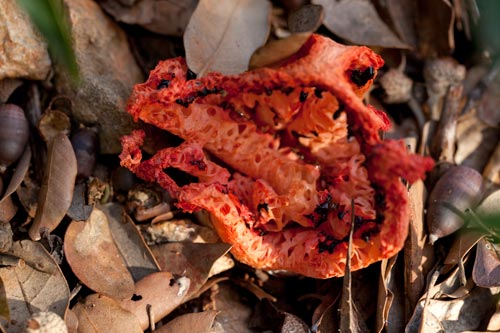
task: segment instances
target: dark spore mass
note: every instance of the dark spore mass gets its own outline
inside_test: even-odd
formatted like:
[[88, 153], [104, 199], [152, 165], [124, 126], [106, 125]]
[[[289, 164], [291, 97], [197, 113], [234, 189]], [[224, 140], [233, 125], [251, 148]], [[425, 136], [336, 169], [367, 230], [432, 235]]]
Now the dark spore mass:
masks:
[[301, 91], [300, 94], [299, 99], [301, 103], [304, 103], [306, 100], [308, 96], [308, 93], [307, 93], [303, 91]]
[[356, 70], [352, 70], [350, 77], [351, 77], [352, 82], [356, 84], [356, 86], [360, 87], [364, 86], [367, 82], [373, 78], [375, 74], [374, 68], [372, 66], [368, 67], [364, 70], [363, 71], [355, 69]]
[[187, 81], [192, 80], [197, 78], [197, 74], [192, 71], [189, 68], [186, 73], [186, 79]]
[[164, 88], [168, 88], [170, 83], [170, 80], [161, 80], [157, 87], [157, 90], [164, 89]]

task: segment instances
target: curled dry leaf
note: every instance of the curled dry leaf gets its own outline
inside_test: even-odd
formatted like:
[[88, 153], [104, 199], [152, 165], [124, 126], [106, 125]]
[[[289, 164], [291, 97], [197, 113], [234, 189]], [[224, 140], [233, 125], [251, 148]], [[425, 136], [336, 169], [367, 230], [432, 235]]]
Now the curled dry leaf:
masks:
[[138, 282], [135, 287], [134, 296], [126, 300], [120, 301], [120, 306], [135, 315], [139, 322], [140, 326], [143, 330], [147, 329], [150, 323], [150, 319], [148, 313], [148, 303], [151, 307], [150, 311], [153, 322], [157, 322], [163, 318], [186, 300], [186, 295], [189, 288], [190, 280], [184, 277], [177, 279], [169, 272], [159, 272], [148, 275]]
[[59, 134], [62, 133], [67, 136], [69, 136], [71, 129], [71, 122], [69, 116], [65, 113], [61, 111], [57, 110], [46, 110], [42, 115], [39, 121], [38, 125], [38, 129], [41, 136], [44, 141], [48, 144]]
[[247, 70], [250, 58], [254, 51], [266, 42], [270, 29], [269, 17], [271, 6], [267, 0], [201, 0], [191, 18], [184, 34], [184, 41], [187, 63], [190, 69], [199, 76], [204, 76], [207, 72], [216, 71], [226, 74], [236, 74]]
[[416, 49], [417, 45], [417, 32], [415, 28], [415, 15], [417, 7], [417, 3], [413, 0], [385, 0], [386, 5], [386, 9], [389, 16], [390, 17], [395, 30], [397, 33], [405, 43], [412, 47], [412, 49]]
[[196, 293], [208, 279], [211, 271], [217, 260], [226, 254], [230, 250], [231, 246], [223, 243], [208, 244], [183, 242], [181, 243], [170, 243], [152, 246], [152, 251], [158, 261], [162, 271], [167, 271], [171, 273], [188, 277], [191, 282], [188, 297]]
[[308, 39], [312, 33], [309, 32], [302, 33], [296, 33], [282, 39], [273, 40], [269, 42], [255, 51], [252, 56], [249, 63], [249, 68], [252, 69], [263, 67], [275, 66], [298, 51]]
[[[430, 300], [426, 310], [428, 315], [425, 316], [426, 321], [421, 324], [422, 316], [422, 300], [418, 305], [411, 319], [406, 328], [405, 332], [410, 333], [424, 332], [427, 333], [450, 332], [461, 332], [469, 330], [476, 330], [484, 317], [494, 305], [495, 299], [490, 290], [478, 287], [475, 287], [471, 293], [460, 298], [449, 300]], [[422, 324], [422, 330], [417, 329]]]
[[480, 240], [486, 236], [485, 232], [480, 230], [472, 229], [464, 229], [459, 232], [455, 238], [452, 244], [444, 261], [442, 270], [441, 271], [442, 274], [446, 274], [458, 265], [463, 265], [467, 254], [469, 253]]
[[167, 35], [182, 36], [182, 35], [199, 0], [148, 0], [136, 1], [131, 4], [126, 4], [122, 1], [118, 0], [99, 0], [100, 5], [117, 20], [129, 24], [137, 24], [153, 32]]
[[438, 180], [430, 194], [428, 202], [427, 217], [427, 222], [429, 233], [429, 241], [431, 245], [438, 239], [449, 235], [461, 228], [465, 223], [463, 214], [467, 208], [474, 209], [481, 200], [485, 189], [485, 185], [482, 176], [475, 170], [468, 167], [459, 165], [451, 168]]
[[16, 79], [10, 78], [0, 79], [0, 103], [5, 103], [11, 95], [17, 88], [23, 84], [23, 81]]
[[125, 212], [121, 205], [114, 203], [110, 203], [99, 207], [106, 215], [113, 238], [121, 256], [124, 260], [135, 282], [137, 282], [149, 274], [160, 271], [159, 266], [151, 251], [145, 242], [140, 233], [131, 219]]
[[82, 182], [77, 182], [75, 185], [73, 195], [72, 202], [66, 214], [70, 219], [77, 221], [84, 221], [88, 219], [93, 209], [93, 205], [86, 205], [86, 191], [87, 187], [86, 183]]
[[429, 58], [451, 54], [455, 46], [453, 31], [455, 17], [452, 5], [449, 0], [423, 0], [417, 2], [417, 12], [416, 29], [418, 37], [418, 45], [419, 53], [424, 57]]
[[101, 210], [94, 208], [88, 220], [84, 222], [73, 221], [68, 227], [64, 239], [64, 251], [68, 262], [76, 276], [87, 286], [91, 289], [99, 293], [118, 300], [130, 298], [134, 291], [134, 281], [112, 236], [107, 217]]
[[214, 332], [211, 329], [218, 311], [204, 311], [202, 312], [185, 314], [175, 318], [155, 331], [157, 333], [168, 333], [172, 332], [179, 333], [190, 333], [194, 332], [199, 333], [210, 333]]
[[339, 1], [321, 0], [313, 0], [312, 2], [323, 6], [325, 13], [324, 24], [330, 31], [344, 39], [349, 41], [355, 44], [377, 46], [392, 48], [409, 48], [409, 46], [400, 40], [398, 36], [385, 24], [378, 14], [374, 5], [368, 0], [343, 0]]
[[23, 333], [26, 322], [30, 317], [33, 312], [44, 311], [51, 311], [62, 317], [69, 303], [69, 289], [65, 278], [58, 265], [50, 255], [40, 243], [27, 240], [13, 243], [12, 248], [9, 254], [22, 259], [25, 264], [0, 268], [0, 278], [4, 283], [10, 314], [10, 321], [0, 320], [1, 324], [10, 332], [15, 333]]
[[488, 288], [500, 286], [500, 258], [498, 254], [497, 245], [483, 238], [477, 244], [476, 256], [472, 273], [472, 277], [477, 286]]
[[143, 330], [139, 324], [138, 319], [130, 312], [124, 309], [114, 300], [103, 295], [93, 294], [88, 296], [82, 301], [76, 304], [72, 309], [78, 319], [78, 333], [94, 333], [98, 332], [115, 333], [143, 333]]
[[0, 317], [4, 320], [9, 321], [10, 319], [10, 312], [8, 304], [7, 296], [7, 292], [6, 292], [4, 283], [1, 277], [0, 278]]
[[64, 217], [71, 204], [77, 171], [77, 165], [75, 155], [69, 139], [66, 135], [60, 133], [54, 137], [49, 144], [47, 161], [41, 188], [39, 193], [39, 197], [36, 215], [29, 232], [30, 239], [36, 240], [40, 239], [40, 233], [44, 230], [51, 232], [56, 228]]

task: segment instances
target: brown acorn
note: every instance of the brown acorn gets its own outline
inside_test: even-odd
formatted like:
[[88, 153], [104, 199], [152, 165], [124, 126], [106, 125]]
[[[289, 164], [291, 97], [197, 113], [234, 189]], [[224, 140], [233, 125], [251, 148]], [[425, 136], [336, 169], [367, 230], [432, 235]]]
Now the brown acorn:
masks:
[[465, 210], [468, 208], [474, 208], [481, 200], [485, 190], [485, 184], [482, 175], [474, 169], [460, 165], [452, 167], [444, 173], [442, 177], [438, 180], [430, 194], [427, 206], [427, 222], [429, 233], [429, 241], [432, 245], [438, 239], [449, 235], [461, 228], [465, 224], [464, 217]]
[[29, 126], [27, 118], [25, 116], [23, 109], [16, 105], [12, 104], [2, 104], [0, 107], [0, 171], [1, 171], [17, 160], [23, 152], [29, 137]]

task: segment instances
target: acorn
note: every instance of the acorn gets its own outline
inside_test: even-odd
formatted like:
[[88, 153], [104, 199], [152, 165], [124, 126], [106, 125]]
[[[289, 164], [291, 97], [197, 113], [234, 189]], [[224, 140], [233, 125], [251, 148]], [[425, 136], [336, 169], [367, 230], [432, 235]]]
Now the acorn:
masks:
[[75, 154], [77, 161], [78, 172], [77, 173], [77, 177], [82, 178], [87, 178], [91, 175], [95, 165], [96, 161], [96, 155], [98, 151], [98, 141], [97, 134], [94, 130], [86, 128], [81, 128], [76, 131], [72, 136], [71, 141]]
[[462, 165], [450, 167], [436, 183], [430, 194], [427, 206], [427, 222], [429, 234], [429, 241], [431, 245], [438, 239], [450, 235], [459, 229], [465, 224], [464, 215], [467, 208], [475, 208], [481, 200], [485, 190], [485, 183], [481, 174], [474, 169]]
[[29, 137], [29, 126], [27, 118], [25, 116], [23, 109], [16, 105], [12, 104], [2, 104], [0, 107], [0, 172], [1, 172], [20, 157], [24, 150]]

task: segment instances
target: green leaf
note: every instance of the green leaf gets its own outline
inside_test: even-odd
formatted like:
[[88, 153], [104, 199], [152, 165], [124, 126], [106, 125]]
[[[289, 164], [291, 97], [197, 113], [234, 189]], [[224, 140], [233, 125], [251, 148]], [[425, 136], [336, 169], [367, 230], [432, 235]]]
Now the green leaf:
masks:
[[61, 0], [17, 0], [19, 5], [24, 8], [29, 15], [32, 21], [46, 39], [48, 43], [49, 50], [53, 58], [64, 66], [72, 77], [76, 80], [78, 79], [78, 68], [75, 55], [72, 46], [70, 29], [65, 18], [63, 3]]

